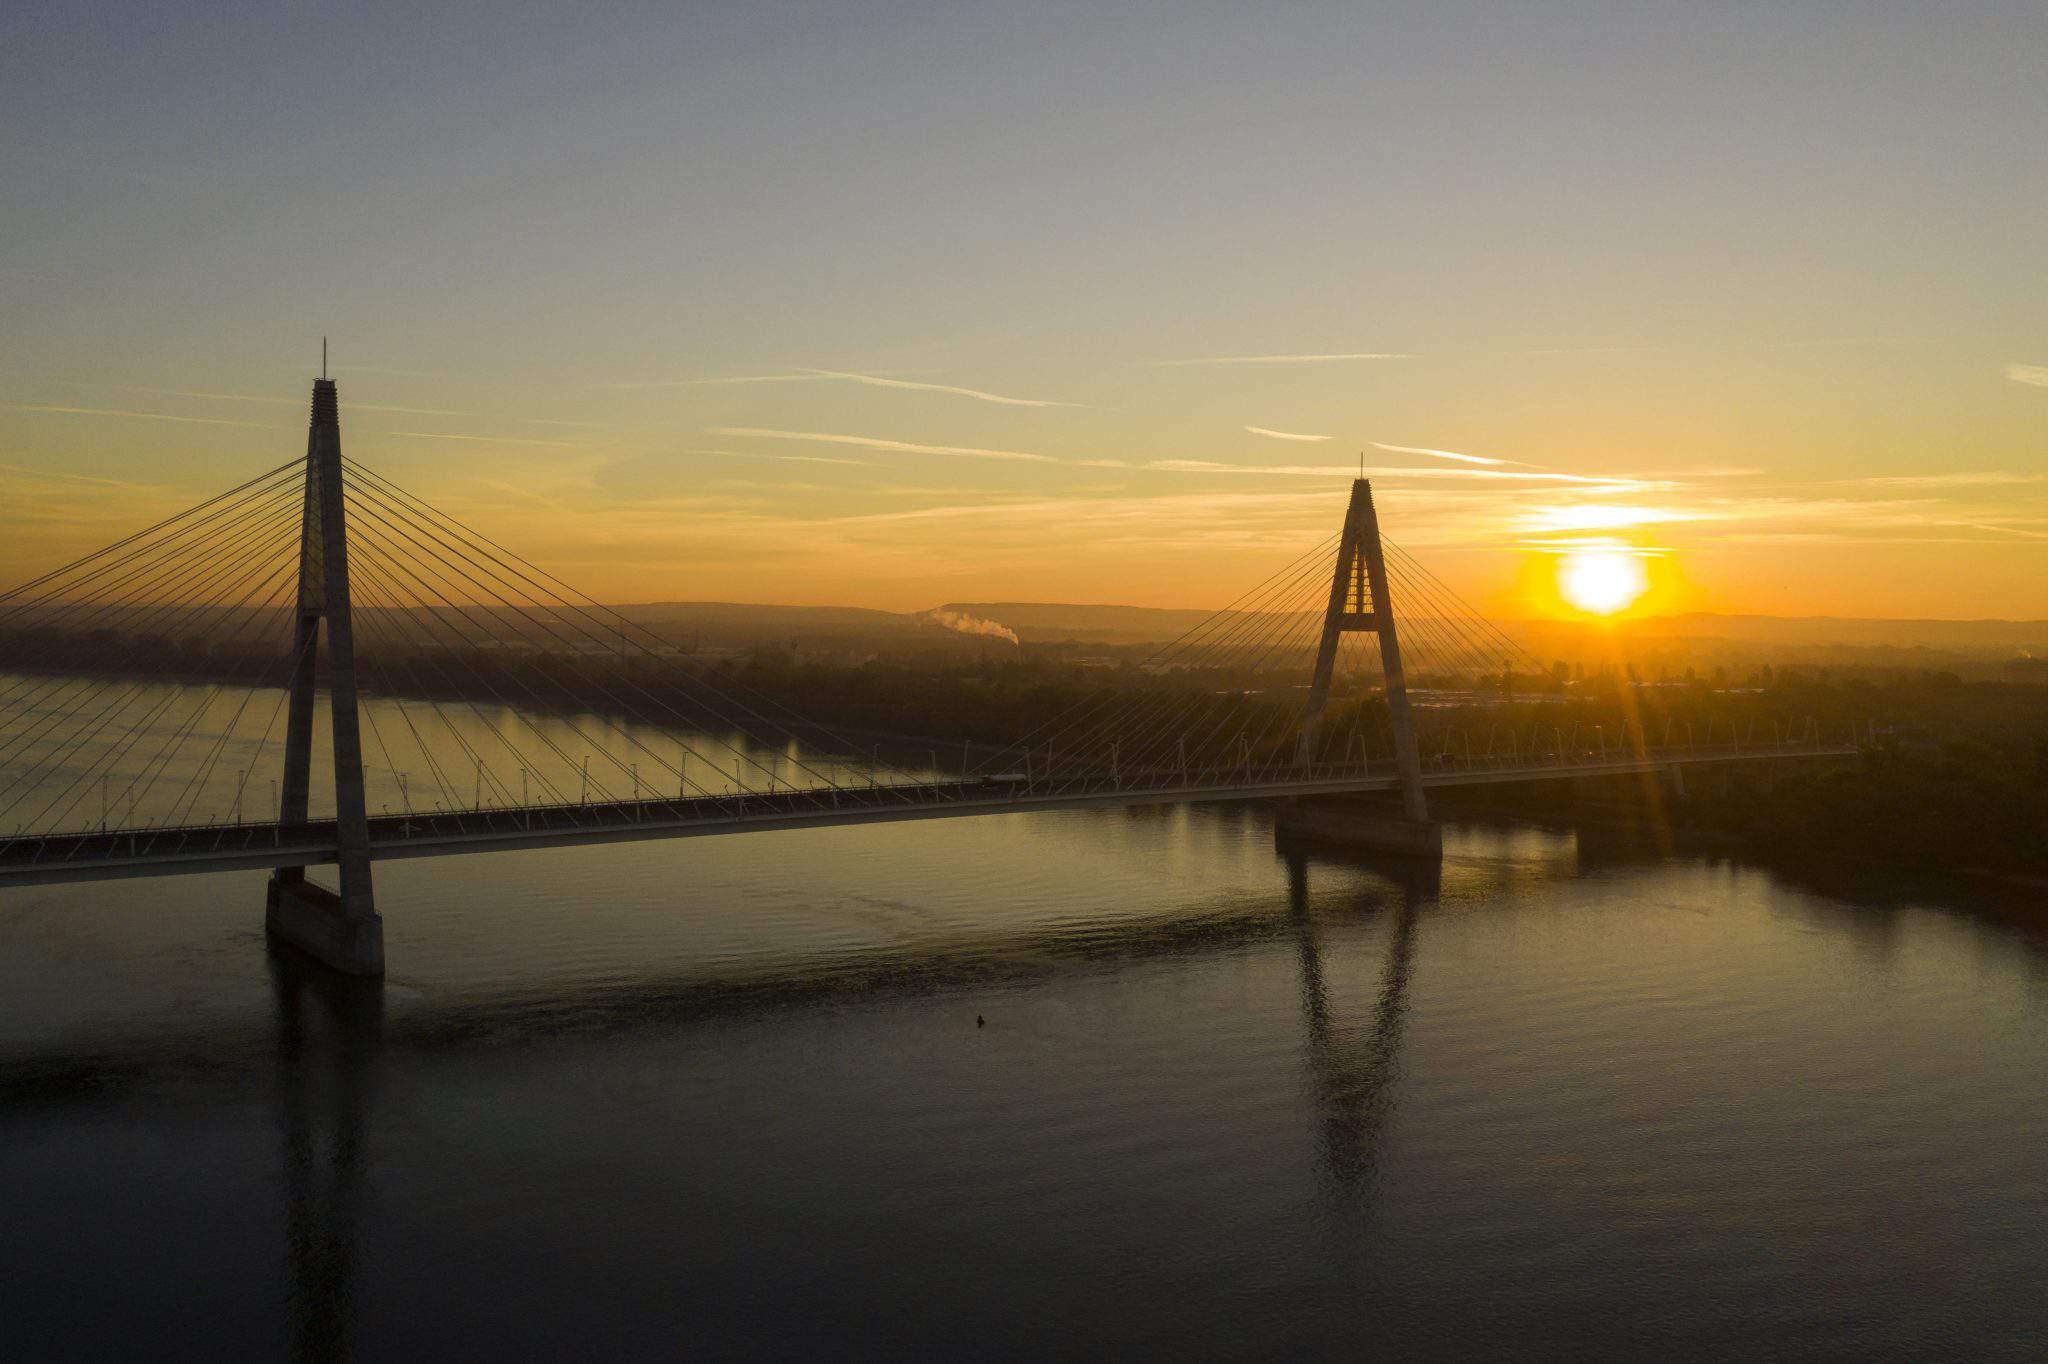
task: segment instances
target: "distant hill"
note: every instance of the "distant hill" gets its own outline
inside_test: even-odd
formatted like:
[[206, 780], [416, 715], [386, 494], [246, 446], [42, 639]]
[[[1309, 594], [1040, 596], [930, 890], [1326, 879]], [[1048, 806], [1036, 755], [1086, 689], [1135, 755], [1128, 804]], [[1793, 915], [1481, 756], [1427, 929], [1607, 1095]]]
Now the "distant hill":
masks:
[[[1688, 636], [1746, 642], [1900, 648], [2023, 650], [2048, 651], [2048, 620], [1968, 620], [1808, 617], [1689, 613], [1646, 618], [1628, 623], [1628, 632], [1642, 638]], [[1518, 629], [1539, 630], [1549, 623], [1519, 622]]]
[[[1629, 620], [1613, 632], [1635, 641], [1693, 640], [1790, 647], [1840, 647], [1886, 649], [1923, 649], [1979, 655], [2032, 653], [2048, 657], [2048, 620], [1963, 620], [1808, 617], [1690, 613]], [[1096, 641], [1106, 643], [1142, 643], [1171, 640], [1209, 616], [1208, 611], [1057, 603], [959, 602], [942, 608], [1000, 622], [1028, 641]], [[1606, 626], [1581, 622], [1525, 619], [1494, 622], [1528, 648], [1546, 640], [1573, 641], [1611, 633]]]
[[[1596, 623], [1532, 619], [1496, 621], [1505, 632], [1539, 658], [1611, 655], [1617, 647], [1670, 657], [1763, 658], [1797, 661], [1933, 665], [1948, 657], [1989, 661], [2027, 656], [2048, 657], [2048, 620], [1958, 620], [1807, 617], [1692, 613], [1630, 620], [1611, 627]], [[723, 602], [653, 602], [618, 607], [623, 615], [668, 637], [718, 648], [792, 642], [848, 648], [998, 637], [1011, 632], [1023, 643], [1113, 647], [1155, 644], [1175, 639], [1208, 617], [1209, 611], [1101, 604], [951, 601], [922, 612], [896, 612], [856, 607], [771, 605]]]
[[914, 633], [934, 628], [914, 614], [855, 607], [771, 605], [717, 602], [657, 602], [616, 607], [621, 614], [639, 624], [671, 630], [679, 628], [716, 636], [735, 635], [754, 637], [798, 633]]
[[993, 602], [985, 603], [948, 603], [938, 609], [994, 621], [1015, 631], [1026, 642], [1053, 642], [1066, 641], [1126, 644], [1173, 640], [1214, 613], [1205, 610], [1132, 607], [1128, 606], [1046, 603]]

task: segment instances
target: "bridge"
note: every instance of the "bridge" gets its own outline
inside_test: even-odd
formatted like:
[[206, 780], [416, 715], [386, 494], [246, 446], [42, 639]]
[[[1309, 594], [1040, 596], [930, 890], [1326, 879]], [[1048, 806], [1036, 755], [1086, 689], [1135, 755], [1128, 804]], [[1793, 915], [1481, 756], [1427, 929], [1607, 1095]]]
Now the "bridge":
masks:
[[[1684, 767], [1853, 754], [1857, 738], [1754, 713], [1697, 731], [1626, 706], [1614, 727], [1523, 724], [1510, 700], [1518, 646], [1381, 533], [1368, 479], [1354, 482], [1342, 529], [1144, 660], [1129, 682], [1075, 702], [1010, 743], [909, 764], [834, 733], [525, 560], [341, 452], [338, 389], [316, 380], [306, 455], [0, 595], [0, 887], [268, 868], [268, 929], [344, 972], [380, 974], [384, 953], [371, 864], [400, 858], [1106, 806], [1250, 800], [1281, 802], [1283, 824], [1306, 834], [1433, 857], [1441, 852], [1427, 792], [1443, 787], [1632, 776], [1683, 786]], [[271, 773], [271, 817], [241, 817], [260, 772]], [[312, 866], [336, 867], [333, 891], [306, 878]], [[1427, 725], [1417, 712], [1458, 715], [1457, 725]], [[1305, 660], [1301, 686], [1273, 684]], [[314, 810], [315, 770], [332, 793]], [[1476, 685], [1498, 667], [1498, 697]]]

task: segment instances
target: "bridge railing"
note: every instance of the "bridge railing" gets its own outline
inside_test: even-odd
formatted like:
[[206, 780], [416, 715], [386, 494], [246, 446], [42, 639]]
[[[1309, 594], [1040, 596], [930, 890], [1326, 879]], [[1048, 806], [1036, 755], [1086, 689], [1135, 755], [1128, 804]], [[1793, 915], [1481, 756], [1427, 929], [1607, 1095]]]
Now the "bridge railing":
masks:
[[[835, 785], [797, 785], [766, 792], [740, 790], [683, 797], [388, 811], [372, 818], [373, 836], [381, 843], [416, 837], [609, 827], [626, 823], [731, 821], [871, 810], [881, 807], [1034, 802], [1112, 795], [1337, 786], [1353, 783], [1374, 789], [1393, 783], [1393, 763], [1383, 758], [1303, 763], [1249, 754], [1241, 762], [1126, 766], [1113, 761], [1027, 761], [1020, 771]], [[1544, 744], [1472, 744], [1463, 732], [1423, 754], [1424, 777], [1453, 773], [1499, 775], [1611, 771], [1694, 761], [1844, 753], [1854, 746], [1821, 740], [1811, 731], [1784, 726], [1759, 744], [1733, 734], [1716, 741], [1653, 746], [1607, 739], [1595, 729], [1591, 735], [1555, 729]], [[321, 843], [332, 838], [332, 820], [316, 820], [298, 826], [266, 821], [137, 826], [23, 834], [0, 839], [0, 867], [97, 859], [170, 857]]]

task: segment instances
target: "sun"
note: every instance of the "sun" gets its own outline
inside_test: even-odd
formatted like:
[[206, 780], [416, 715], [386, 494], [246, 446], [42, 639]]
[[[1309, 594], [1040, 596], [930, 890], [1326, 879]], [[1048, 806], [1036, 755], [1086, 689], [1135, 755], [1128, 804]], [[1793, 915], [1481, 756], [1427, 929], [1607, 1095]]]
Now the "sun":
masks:
[[1603, 548], [1571, 551], [1561, 558], [1557, 571], [1558, 588], [1565, 601], [1576, 608], [1591, 614], [1605, 616], [1613, 615], [1632, 605], [1648, 588], [1648, 578], [1640, 557], [1627, 551]]

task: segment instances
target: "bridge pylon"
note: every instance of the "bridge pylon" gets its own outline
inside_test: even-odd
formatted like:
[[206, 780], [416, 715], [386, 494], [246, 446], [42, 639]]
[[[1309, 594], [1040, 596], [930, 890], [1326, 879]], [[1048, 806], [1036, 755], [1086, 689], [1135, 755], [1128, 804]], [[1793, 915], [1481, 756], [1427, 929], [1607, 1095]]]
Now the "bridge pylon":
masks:
[[1357, 807], [1297, 802], [1287, 813], [1282, 824], [1297, 833], [1405, 851], [1433, 853], [1441, 850], [1440, 830], [1429, 819], [1422, 779], [1419, 744], [1407, 689], [1382, 540], [1369, 479], [1354, 480], [1335, 563], [1308, 701], [1295, 753], [1298, 767], [1313, 762], [1321, 721], [1329, 700], [1340, 641], [1347, 632], [1377, 636], [1401, 802], [1398, 820]]
[[307, 825], [320, 638], [324, 622], [335, 805], [335, 836], [338, 890], [332, 892], [307, 880], [304, 865], [275, 869], [267, 889], [266, 930], [346, 974], [381, 975], [384, 970], [382, 922], [374, 907], [353, 636], [337, 391], [332, 379], [314, 380], [306, 462], [296, 617], [279, 822], [283, 829]]

